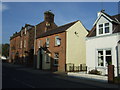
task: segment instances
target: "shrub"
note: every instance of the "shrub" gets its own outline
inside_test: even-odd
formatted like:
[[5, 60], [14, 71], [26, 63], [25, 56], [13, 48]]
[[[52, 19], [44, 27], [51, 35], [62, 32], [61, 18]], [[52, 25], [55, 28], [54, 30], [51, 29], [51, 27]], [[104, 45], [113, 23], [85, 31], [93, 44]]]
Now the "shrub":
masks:
[[119, 84], [120, 84], [120, 75], [119, 77], [115, 77], [114, 79], [114, 83]]
[[90, 74], [101, 75], [101, 72], [96, 69], [94, 69], [88, 72]]

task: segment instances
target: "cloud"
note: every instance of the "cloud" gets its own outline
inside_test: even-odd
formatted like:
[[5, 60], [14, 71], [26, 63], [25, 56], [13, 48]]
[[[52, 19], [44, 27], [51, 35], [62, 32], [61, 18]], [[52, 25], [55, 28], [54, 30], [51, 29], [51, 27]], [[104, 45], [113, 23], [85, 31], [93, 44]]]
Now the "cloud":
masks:
[[7, 5], [0, 2], [0, 12], [2, 12], [9, 9], [9, 7]]

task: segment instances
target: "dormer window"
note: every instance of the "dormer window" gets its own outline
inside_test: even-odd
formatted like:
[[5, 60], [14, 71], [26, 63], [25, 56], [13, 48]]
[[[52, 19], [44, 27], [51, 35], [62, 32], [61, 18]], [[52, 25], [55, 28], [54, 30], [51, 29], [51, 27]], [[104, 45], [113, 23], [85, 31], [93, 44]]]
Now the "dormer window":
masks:
[[103, 34], [103, 24], [100, 24], [99, 27], [99, 34]]
[[105, 33], [109, 33], [109, 23], [105, 23]]
[[98, 35], [105, 35], [110, 33], [110, 27], [109, 23], [102, 23], [104, 24], [99, 24], [98, 27]]

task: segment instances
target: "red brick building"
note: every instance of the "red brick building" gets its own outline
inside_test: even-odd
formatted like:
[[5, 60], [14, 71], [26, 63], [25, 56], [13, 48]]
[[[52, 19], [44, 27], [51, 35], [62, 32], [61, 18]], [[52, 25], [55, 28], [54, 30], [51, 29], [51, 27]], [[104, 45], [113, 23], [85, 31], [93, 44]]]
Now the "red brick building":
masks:
[[48, 70], [55, 71], [66, 72], [64, 71], [69, 70], [66, 65], [71, 63], [75, 65], [85, 64], [86, 63], [85, 60], [86, 60], [85, 55], [85, 38], [88, 33], [88, 32], [79, 20], [78, 20], [58, 27], [42, 34], [36, 38], [36, 47], [35, 49], [37, 58], [36, 61], [37, 62], [36, 65], [37, 69]]
[[36, 37], [37, 37], [44, 33], [45, 32], [49, 31], [49, 30], [57, 27], [57, 26], [54, 22], [54, 14], [52, 12], [48, 11], [47, 10], [44, 14], [44, 21], [34, 26], [33, 25], [25, 24], [25, 26], [21, 28], [20, 32], [17, 32], [10, 37], [10, 52], [9, 54], [10, 58], [10, 62], [15, 63], [22, 64], [26, 64], [30, 66], [33, 66], [34, 54], [34, 48], [35, 32], [36, 29]]

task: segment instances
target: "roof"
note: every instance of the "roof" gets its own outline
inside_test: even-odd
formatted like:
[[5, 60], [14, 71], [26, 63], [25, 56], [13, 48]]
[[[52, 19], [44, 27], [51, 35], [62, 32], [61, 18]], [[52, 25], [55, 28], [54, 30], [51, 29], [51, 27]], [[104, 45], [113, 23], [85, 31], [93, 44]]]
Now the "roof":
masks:
[[[101, 13], [103, 13], [111, 19], [117, 22], [119, 21], [120, 23], [120, 14], [119, 14], [112, 16], [109, 15], [104, 12]], [[118, 23], [112, 22], [113, 24], [113, 33], [117, 33], [120, 32], [120, 24]], [[88, 34], [87, 37], [92, 37], [96, 36], [96, 23]]]
[[120, 45], [120, 40], [118, 42]]
[[[112, 19], [112, 20], [117, 21], [116, 19], [119, 19], [120, 22], [120, 18], [119, 18], [120, 14], [118, 14], [113, 16], [111, 16], [104, 12], [101, 12], [104, 13], [105, 15], [108, 16], [110, 19]], [[115, 19], [115, 18], [117, 18]]]
[[18, 36], [20, 36], [20, 32], [17, 32], [13, 34], [14, 35], [10, 37], [10, 40]]
[[55, 34], [59, 33], [64, 32], [70, 27], [78, 21], [80, 20], [78, 20], [73, 22], [72, 22], [58, 27], [54, 29], [48, 31], [42, 34], [38, 37], [36, 38], [39, 38], [47, 36], [54, 34]]

